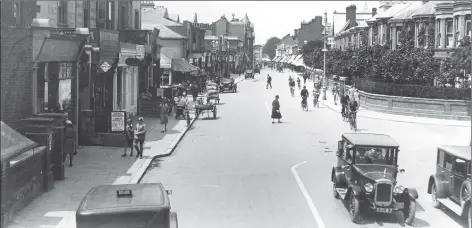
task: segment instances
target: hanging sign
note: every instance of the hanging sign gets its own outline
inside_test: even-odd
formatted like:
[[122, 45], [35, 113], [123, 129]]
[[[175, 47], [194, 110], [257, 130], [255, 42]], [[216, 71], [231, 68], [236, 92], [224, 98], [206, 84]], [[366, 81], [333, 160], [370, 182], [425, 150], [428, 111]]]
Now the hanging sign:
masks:
[[126, 112], [124, 111], [115, 111], [111, 112], [111, 131], [114, 132], [124, 132], [125, 130]]
[[111, 64], [110, 66], [106, 61], [100, 66], [103, 71], [106, 72], [111, 68]]

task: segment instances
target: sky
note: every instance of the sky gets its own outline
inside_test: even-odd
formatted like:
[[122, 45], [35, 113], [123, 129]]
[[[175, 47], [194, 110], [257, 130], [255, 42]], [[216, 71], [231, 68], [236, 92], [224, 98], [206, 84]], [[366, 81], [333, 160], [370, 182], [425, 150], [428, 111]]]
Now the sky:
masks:
[[[236, 18], [242, 19], [247, 12], [250, 21], [254, 23], [255, 31], [255, 44], [263, 44], [270, 38], [274, 36], [281, 38], [288, 34], [293, 34], [294, 29], [299, 28], [302, 21], [309, 21], [316, 16], [323, 16], [326, 9], [328, 16], [328, 23], [330, 23], [330, 19], [334, 10], [340, 11], [344, 12], [346, 7], [352, 4], [356, 5], [358, 9], [362, 9], [366, 1], [156, 1], [155, 4], [159, 6], [163, 6], [167, 8], [169, 14], [178, 14], [181, 21], [185, 20], [192, 21], [196, 12], [199, 23], [211, 23], [217, 21], [224, 13], [229, 21], [234, 13]], [[378, 7], [379, 1], [368, 1], [369, 8]]]

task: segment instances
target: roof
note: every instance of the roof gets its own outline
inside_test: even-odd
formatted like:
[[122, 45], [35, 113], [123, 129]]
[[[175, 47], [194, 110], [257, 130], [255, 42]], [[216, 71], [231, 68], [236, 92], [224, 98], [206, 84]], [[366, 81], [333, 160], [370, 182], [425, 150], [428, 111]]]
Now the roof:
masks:
[[364, 133], [344, 133], [343, 136], [345, 138], [351, 143], [355, 145], [373, 146], [386, 147], [399, 147], [398, 143], [392, 138], [389, 136], [384, 134]]
[[168, 15], [169, 19], [171, 19], [173, 21], [178, 22], [179, 20], [179, 15], [177, 14], [170, 14]]
[[432, 1], [430, 1], [420, 6], [420, 8], [409, 16], [408, 19], [412, 19], [413, 17], [424, 16], [429, 16], [434, 15], [435, 11], [436, 13], [435, 6], [436, 6], [438, 2]]
[[392, 21], [401, 21], [405, 20], [411, 15], [417, 11], [421, 6], [422, 5], [412, 4], [403, 10], [399, 12], [393, 17], [389, 20]]
[[[169, 202], [165, 194], [163, 186], [159, 183], [146, 183], [144, 184], [107, 185], [98, 186], [91, 189], [83, 199], [80, 205], [77, 213], [95, 211], [104, 211], [102, 210], [110, 211], [123, 209], [132, 207], [133, 208], [139, 207], [144, 208], [149, 208], [149, 210], [155, 210], [155, 208], [169, 207]], [[117, 197], [117, 190], [131, 190], [132, 194], [132, 197]]]
[[358, 28], [364, 28], [368, 27], [368, 26], [367, 22], [363, 20], [359, 20], [358, 22], [357, 20], [357, 26], [354, 27]]
[[388, 19], [393, 17], [398, 13], [404, 9], [410, 6], [412, 4], [398, 3], [397, 4], [393, 4], [389, 9], [383, 12], [381, 12], [377, 14], [373, 17], [368, 20], [368, 22], [373, 22], [377, 20], [378, 19]]
[[439, 146], [438, 148], [447, 152], [453, 155], [470, 161], [471, 159], [471, 147], [469, 146], [460, 146], [446, 145], [442, 145], [444, 146]]
[[192, 65], [182, 58], [173, 58], [171, 64], [172, 69], [173, 71], [186, 72], [198, 71], [198, 68]]
[[160, 68], [169, 69], [171, 68], [171, 64], [172, 62], [170, 58], [161, 53], [160, 56]]
[[159, 35], [160, 38], [169, 39], [187, 39], [187, 37], [183, 36], [172, 30], [163, 25], [159, 24], [156, 24], [154, 27], [160, 30]]
[[165, 26], [174, 26], [183, 25], [181, 24], [164, 18], [165, 8], [157, 8], [153, 9], [147, 8], [143, 8], [141, 11], [141, 19], [142, 29], [146, 30], [151, 29], [153, 29], [156, 24], [161, 24]]

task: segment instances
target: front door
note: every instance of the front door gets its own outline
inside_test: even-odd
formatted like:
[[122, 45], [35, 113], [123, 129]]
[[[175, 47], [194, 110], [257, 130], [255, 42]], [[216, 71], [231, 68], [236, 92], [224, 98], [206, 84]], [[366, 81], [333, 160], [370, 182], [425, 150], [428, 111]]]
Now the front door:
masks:
[[113, 109], [113, 75], [110, 73], [100, 73], [95, 78], [95, 100], [94, 104], [95, 112], [95, 131], [101, 133], [108, 133], [109, 129], [109, 117], [110, 113]]
[[460, 202], [460, 197], [462, 184], [466, 178], [467, 172], [467, 164], [465, 160], [461, 158], [456, 158], [454, 161], [452, 174], [453, 174], [451, 187], [453, 188], [451, 192], [452, 196], [452, 198], [458, 202]]

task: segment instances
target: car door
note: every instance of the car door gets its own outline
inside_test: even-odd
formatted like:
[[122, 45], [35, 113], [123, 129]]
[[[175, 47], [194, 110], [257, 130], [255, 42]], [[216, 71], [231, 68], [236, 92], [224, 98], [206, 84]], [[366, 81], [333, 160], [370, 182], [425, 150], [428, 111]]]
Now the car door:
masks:
[[453, 198], [453, 189], [454, 191], [453, 182], [453, 164], [454, 156], [448, 153], [443, 153], [444, 155], [444, 161], [443, 170], [441, 170], [440, 177], [441, 175], [445, 183], [448, 183], [448, 186], [446, 186], [446, 189], [448, 189], [449, 194], [448, 194], [450, 198]]
[[451, 197], [458, 202], [460, 202], [460, 193], [462, 184], [466, 177], [467, 173], [467, 164], [465, 160], [461, 158], [455, 158], [453, 162], [453, 170], [452, 174], [453, 174], [452, 178], [451, 191]]

